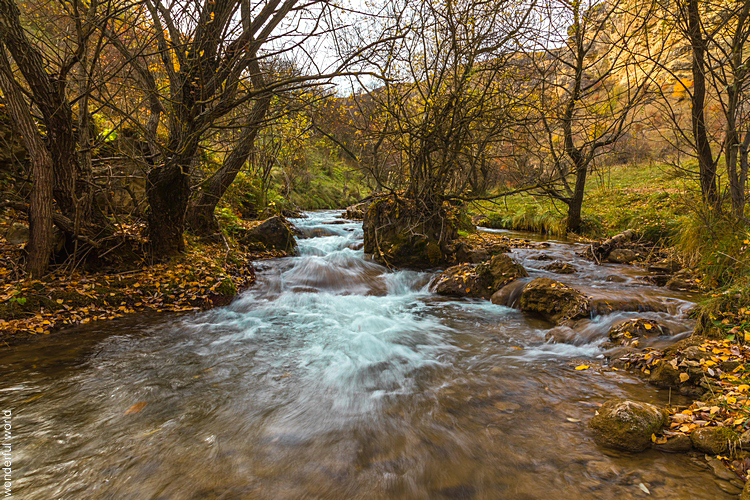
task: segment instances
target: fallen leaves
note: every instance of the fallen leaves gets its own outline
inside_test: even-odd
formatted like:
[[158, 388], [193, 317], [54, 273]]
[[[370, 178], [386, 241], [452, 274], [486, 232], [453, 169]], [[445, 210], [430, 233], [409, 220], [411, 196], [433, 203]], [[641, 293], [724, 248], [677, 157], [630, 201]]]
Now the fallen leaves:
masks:
[[92, 273], [76, 272], [72, 274], [52, 273], [43, 280], [10, 281], [0, 286], [0, 333], [13, 334], [48, 334], [53, 330], [97, 321], [112, 320], [132, 313], [146, 311], [165, 312], [179, 312], [200, 310], [227, 303], [236, 293], [252, 284], [256, 277], [248, 254], [235, 254], [235, 258], [227, 258], [226, 250], [221, 245], [191, 245], [184, 255], [169, 262], [120, 273]]

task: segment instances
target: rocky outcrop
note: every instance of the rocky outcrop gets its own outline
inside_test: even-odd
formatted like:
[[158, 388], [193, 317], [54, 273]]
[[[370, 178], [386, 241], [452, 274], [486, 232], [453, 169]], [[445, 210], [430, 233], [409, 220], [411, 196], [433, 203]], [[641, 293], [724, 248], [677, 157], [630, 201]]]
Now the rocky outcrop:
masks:
[[450, 267], [440, 275], [435, 285], [435, 292], [441, 295], [464, 297], [490, 298], [493, 294], [508, 284], [522, 277], [528, 276], [526, 270], [517, 262], [506, 254], [500, 254], [478, 265], [464, 264]]
[[631, 241], [635, 236], [635, 232], [629, 229], [616, 235], [600, 244], [592, 245], [588, 251], [589, 255], [588, 256], [599, 262], [606, 260], [612, 251], [623, 246]]
[[240, 243], [246, 246], [251, 250], [260, 251], [275, 250], [283, 252], [288, 255], [297, 255], [297, 247], [293, 227], [286, 219], [281, 216], [274, 216], [264, 221], [263, 223], [248, 230], [238, 238]]
[[542, 267], [542, 269], [558, 274], [572, 274], [578, 271], [577, 270], [576, 267], [571, 264], [560, 261], [555, 261], [551, 263]]
[[521, 292], [520, 307], [522, 311], [538, 315], [553, 323], [558, 324], [566, 320], [571, 320], [588, 316], [590, 312], [589, 299], [579, 291], [560, 282], [546, 278], [537, 278], [528, 283]]
[[620, 399], [613, 399], [605, 402], [588, 424], [593, 431], [595, 440], [599, 445], [620, 450], [635, 452], [643, 451], [651, 445], [651, 435], [658, 432], [665, 423], [667, 415], [664, 410], [652, 404]]

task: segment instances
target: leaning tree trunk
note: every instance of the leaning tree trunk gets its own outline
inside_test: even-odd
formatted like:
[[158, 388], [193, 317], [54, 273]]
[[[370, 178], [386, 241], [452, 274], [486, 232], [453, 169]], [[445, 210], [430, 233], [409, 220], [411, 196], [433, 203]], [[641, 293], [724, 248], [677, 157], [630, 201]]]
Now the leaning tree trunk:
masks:
[[[221, 167], [215, 174], [204, 183], [196, 199], [189, 207], [187, 217], [188, 227], [196, 234], [202, 236], [210, 236], [216, 234], [219, 230], [218, 223], [214, 214], [216, 206], [247, 160], [253, 150], [255, 139], [262, 125], [271, 102], [271, 94], [267, 93], [260, 96], [255, 102], [241, 135], [234, 148]], [[255, 61], [249, 65], [252, 73], [251, 78], [255, 89], [261, 89], [266, 86], [257, 61]]]
[[0, 47], [0, 87], [5, 95], [14, 128], [23, 138], [31, 160], [32, 184], [29, 211], [29, 221], [30, 237], [27, 249], [28, 255], [27, 270], [32, 277], [37, 278], [45, 274], [49, 263], [53, 245], [52, 236], [53, 171], [51, 157], [32, 118], [30, 106], [24, 98], [16, 82], [9, 77], [11, 68], [5, 52], [5, 47]]

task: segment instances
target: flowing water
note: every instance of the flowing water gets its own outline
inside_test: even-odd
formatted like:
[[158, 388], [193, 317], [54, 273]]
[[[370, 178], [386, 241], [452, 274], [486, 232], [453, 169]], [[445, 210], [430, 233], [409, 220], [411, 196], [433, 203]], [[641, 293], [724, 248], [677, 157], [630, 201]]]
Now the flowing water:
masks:
[[[366, 259], [361, 249], [362, 230], [358, 223], [333, 224], [335, 212], [319, 212], [295, 222], [309, 238], [299, 239], [301, 256], [259, 263], [258, 284], [227, 307], [185, 316], [137, 317], [71, 331], [3, 351], [0, 409], [13, 409], [13, 493], [23, 499], [302, 499], [396, 499], [677, 498], [712, 499], [729, 498], [697, 458], [650, 451], [635, 455], [615, 453], [596, 447], [585, 425], [599, 403], [615, 395], [664, 404], [668, 396], [621, 372], [573, 369], [582, 362], [595, 362], [609, 325], [624, 318], [645, 316], [668, 321], [676, 334], [691, 328], [684, 316], [688, 298], [643, 285], [634, 269], [616, 265], [594, 266], [574, 256], [577, 246], [555, 241], [543, 252], [575, 264], [580, 272], [560, 279], [604, 297], [634, 297], [664, 305], [660, 312], [599, 315], [581, 327], [574, 345], [544, 343], [548, 326], [513, 309], [481, 301], [444, 299], [429, 292], [430, 273], [388, 270]], [[534, 258], [541, 249], [514, 250], [532, 276], [549, 275]], [[626, 279], [619, 284], [606, 280], [613, 274]]]

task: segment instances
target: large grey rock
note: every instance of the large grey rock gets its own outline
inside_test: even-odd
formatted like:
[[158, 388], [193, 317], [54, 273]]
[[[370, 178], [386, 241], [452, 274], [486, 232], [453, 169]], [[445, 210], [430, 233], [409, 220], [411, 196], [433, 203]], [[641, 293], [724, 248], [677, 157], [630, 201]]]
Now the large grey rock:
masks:
[[643, 451], [651, 445], [651, 435], [659, 431], [666, 421], [666, 412], [657, 406], [647, 403], [618, 399], [613, 399], [605, 402], [588, 424], [593, 431], [596, 442], [602, 446], [633, 452]]

